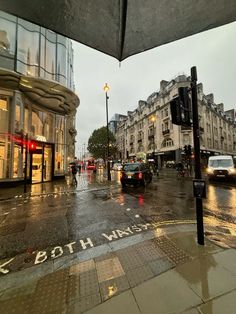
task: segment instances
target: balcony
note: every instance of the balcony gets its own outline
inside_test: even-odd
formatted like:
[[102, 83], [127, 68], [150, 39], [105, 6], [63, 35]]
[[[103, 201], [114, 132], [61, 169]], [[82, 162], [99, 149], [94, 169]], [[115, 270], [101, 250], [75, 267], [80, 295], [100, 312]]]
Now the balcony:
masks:
[[163, 135], [166, 135], [170, 133], [170, 130], [168, 129], [164, 130], [162, 132]]

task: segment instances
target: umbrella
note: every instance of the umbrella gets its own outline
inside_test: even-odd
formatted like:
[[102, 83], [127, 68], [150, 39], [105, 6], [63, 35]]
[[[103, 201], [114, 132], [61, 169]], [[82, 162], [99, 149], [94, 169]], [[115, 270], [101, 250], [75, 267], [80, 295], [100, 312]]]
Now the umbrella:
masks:
[[236, 0], [96, 0], [42, 0], [38, 1], [26, 0], [0, 0], [0, 9], [47, 28], [72, 39], [110, 55], [121, 61], [130, 56], [155, 47], [216, 27], [232, 22], [236, 20]]

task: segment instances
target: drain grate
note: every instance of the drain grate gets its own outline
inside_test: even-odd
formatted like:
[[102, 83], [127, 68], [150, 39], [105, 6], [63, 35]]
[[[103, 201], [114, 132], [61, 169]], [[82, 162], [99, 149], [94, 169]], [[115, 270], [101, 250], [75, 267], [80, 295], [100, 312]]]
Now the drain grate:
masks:
[[153, 241], [165, 254], [169, 259], [170, 261], [176, 265], [184, 263], [192, 259], [191, 258], [185, 251], [184, 251], [178, 247], [177, 247], [175, 243], [166, 237], [164, 236], [163, 236], [153, 239]]

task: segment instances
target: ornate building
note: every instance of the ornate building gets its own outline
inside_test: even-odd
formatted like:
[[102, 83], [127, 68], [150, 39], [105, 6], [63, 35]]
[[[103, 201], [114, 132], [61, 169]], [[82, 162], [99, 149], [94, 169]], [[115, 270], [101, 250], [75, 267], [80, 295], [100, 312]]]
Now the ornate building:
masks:
[[[70, 40], [49, 30], [0, 11], [0, 183], [23, 181], [25, 167], [27, 163], [27, 180], [32, 183], [37, 182], [51, 181], [56, 177], [65, 175], [69, 162], [74, 159], [75, 141], [75, 119], [76, 109], [79, 104], [79, 99], [74, 92], [73, 71], [73, 55], [72, 44]], [[34, 143], [36, 149], [30, 152], [28, 143]]]
[[[154, 159], [160, 167], [168, 161], [177, 162], [184, 157], [184, 145], [191, 145], [193, 148], [193, 137], [191, 127], [185, 127], [172, 124], [170, 109], [170, 101], [178, 95], [178, 87], [190, 86], [190, 79], [183, 74], [170, 81], [161, 81], [159, 92], [155, 92], [145, 101], [139, 101], [138, 107], [133, 111], [128, 111], [126, 118], [119, 122], [117, 127], [116, 138], [122, 160], [131, 159]], [[203, 162], [211, 155], [218, 154], [227, 154], [236, 155], [236, 132], [235, 109], [224, 111], [224, 104], [215, 104], [213, 95], [204, 95], [202, 84], [198, 84], [198, 99], [199, 113], [201, 154]]]

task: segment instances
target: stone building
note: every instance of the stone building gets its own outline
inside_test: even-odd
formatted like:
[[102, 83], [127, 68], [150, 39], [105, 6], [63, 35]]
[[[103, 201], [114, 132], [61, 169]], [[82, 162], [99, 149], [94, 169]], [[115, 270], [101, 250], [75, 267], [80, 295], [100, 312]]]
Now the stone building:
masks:
[[[57, 177], [63, 177], [67, 171], [69, 162], [74, 159], [75, 141], [75, 119], [76, 109], [79, 104], [79, 98], [74, 92], [73, 65], [73, 55], [72, 42], [68, 39], [47, 29], [0, 11], [0, 184], [20, 182], [24, 180], [25, 166], [27, 164], [27, 181], [33, 183], [50, 181]], [[34, 143], [36, 149], [32, 152], [28, 150], [30, 143]]]
[[[191, 145], [193, 148], [193, 136], [191, 127], [185, 127], [172, 124], [170, 108], [170, 101], [177, 96], [179, 87], [190, 87], [190, 79], [183, 74], [170, 81], [160, 81], [160, 92], [155, 92], [148, 97], [146, 101], [139, 101], [138, 107], [133, 111], [128, 111], [126, 118], [118, 123], [117, 128], [116, 137], [120, 155], [123, 160], [140, 159], [144, 160], [151, 159], [161, 167], [168, 161], [173, 163], [184, 159], [184, 145]], [[236, 154], [236, 132], [235, 109], [224, 111], [224, 104], [215, 104], [213, 95], [203, 95], [203, 84], [198, 84], [198, 102], [199, 110], [200, 136], [201, 154], [203, 163], [210, 155], [219, 154]], [[192, 157], [194, 158], [194, 152]]]

